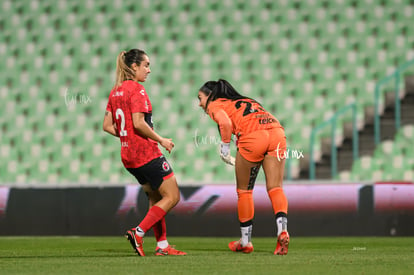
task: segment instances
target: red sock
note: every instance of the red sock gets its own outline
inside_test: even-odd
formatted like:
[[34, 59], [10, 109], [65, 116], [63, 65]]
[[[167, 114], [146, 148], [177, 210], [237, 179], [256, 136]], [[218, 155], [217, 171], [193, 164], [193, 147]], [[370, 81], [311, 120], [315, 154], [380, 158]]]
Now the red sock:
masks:
[[157, 242], [159, 242], [167, 239], [166, 234], [166, 228], [165, 217], [155, 223], [153, 227], [154, 235], [156, 239]]
[[166, 213], [164, 210], [157, 206], [153, 206], [148, 212], [145, 217], [141, 222], [139, 225], [140, 228], [145, 232], [146, 232], [152, 227], [159, 221], [165, 217]]

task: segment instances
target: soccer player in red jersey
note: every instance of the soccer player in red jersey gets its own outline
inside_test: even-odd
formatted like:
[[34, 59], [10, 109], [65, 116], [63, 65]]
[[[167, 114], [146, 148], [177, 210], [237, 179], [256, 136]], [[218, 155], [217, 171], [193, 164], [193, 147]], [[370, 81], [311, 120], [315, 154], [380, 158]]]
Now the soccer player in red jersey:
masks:
[[152, 228], [158, 244], [154, 255], [186, 255], [186, 253], [178, 250], [169, 245], [166, 235], [165, 215], [180, 201], [180, 194], [176, 179], [171, 167], [159, 149], [158, 143], [170, 153], [174, 146], [171, 139], [162, 137], [154, 131], [152, 117], [152, 106], [145, 89], [139, 82], [145, 82], [150, 71], [150, 61], [148, 56], [144, 51], [137, 49], [132, 49], [127, 52], [123, 51], [118, 55], [116, 71], [116, 83], [110, 93], [103, 123], [103, 130], [114, 136], [119, 137], [121, 144], [121, 156], [124, 167], [138, 180], [149, 199], [149, 211], [137, 227], [127, 231], [126, 235], [136, 253], [140, 256], [146, 256], [142, 246], [144, 234]]
[[[239, 94], [226, 80], [221, 79], [217, 81], [208, 81], [198, 91], [199, 106], [218, 124], [221, 137], [220, 156], [224, 162], [235, 166], [238, 200], [238, 214], [241, 231], [241, 240], [229, 242], [229, 248], [233, 251], [238, 252], [251, 253], [253, 249], [251, 238], [254, 213], [253, 190], [256, 178], [260, 168], [262, 165], [265, 173], [267, 191], [274, 211], [278, 238], [274, 254], [281, 255], [287, 254], [290, 237], [287, 231], [287, 214], [288, 202], [282, 187], [285, 161], [286, 141], [284, 130], [279, 121], [262, 107], [257, 101]], [[235, 160], [230, 154], [230, 142], [233, 133], [237, 138], [237, 154]]]

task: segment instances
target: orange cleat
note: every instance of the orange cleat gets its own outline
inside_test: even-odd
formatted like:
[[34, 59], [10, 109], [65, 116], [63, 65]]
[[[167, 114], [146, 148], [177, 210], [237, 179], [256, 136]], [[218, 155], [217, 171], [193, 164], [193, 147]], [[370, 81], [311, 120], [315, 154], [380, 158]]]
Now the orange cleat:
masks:
[[229, 247], [231, 251], [238, 252], [249, 253], [253, 252], [254, 249], [252, 244], [250, 241], [246, 246], [242, 246], [240, 240], [236, 241], [233, 241], [228, 244]]
[[125, 236], [129, 241], [134, 250], [138, 255], [139, 256], [145, 256], [145, 254], [143, 248], [143, 238], [138, 236], [136, 233], [136, 229], [135, 228], [131, 228], [133, 229], [127, 231], [125, 235]]
[[288, 248], [290, 239], [289, 235], [287, 231], [283, 231], [278, 237], [277, 241], [277, 245], [275, 251], [274, 250], [274, 255], [286, 255], [288, 252]]
[[176, 255], [179, 256], [187, 255], [187, 253], [178, 250], [173, 247], [175, 246], [170, 246], [170, 244], [167, 248], [163, 249], [162, 249], [158, 247], [156, 248], [155, 255], [158, 256]]

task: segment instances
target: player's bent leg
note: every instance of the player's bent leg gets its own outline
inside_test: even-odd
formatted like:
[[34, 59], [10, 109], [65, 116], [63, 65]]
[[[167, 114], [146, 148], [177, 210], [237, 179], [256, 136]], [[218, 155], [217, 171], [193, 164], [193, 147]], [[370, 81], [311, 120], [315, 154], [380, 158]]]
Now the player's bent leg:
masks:
[[144, 256], [144, 254], [142, 246], [143, 242], [143, 238], [146, 232], [156, 224], [156, 223], [164, 218], [166, 214], [166, 212], [158, 206], [154, 205], [153, 207], [149, 209], [149, 210], [144, 218], [137, 227], [127, 231], [126, 236], [139, 256]]
[[238, 151], [236, 155], [235, 167], [236, 173], [236, 177], [237, 189], [244, 190], [253, 190], [257, 175], [259, 171], [261, 164], [261, 162], [253, 162], [249, 161], [243, 157], [239, 151]]
[[[158, 190], [162, 198], [154, 205], [161, 208], [165, 211], [168, 212], [179, 202], [180, 198], [180, 193], [175, 175], [164, 180], [160, 186]], [[166, 236], [166, 230], [165, 219], [160, 221], [154, 225], [154, 233], [157, 240], [157, 247], [155, 253], [156, 256], [162, 256], [173, 255], [180, 256], [188, 254], [177, 249], [173, 246], [168, 244]], [[161, 244], [165, 244], [164, 243], [168, 246], [164, 247], [161, 247]]]
[[276, 187], [282, 187], [283, 185], [283, 180], [284, 172], [285, 162], [284, 158], [279, 160], [276, 156], [268, 155], [270, 154], [266, 155], [262, 163], [266, 181], [266, 186], [268, 191]]
[[167, 200], [169, 199], [164, 197], [159, 190], [153, 190], [149, 184], [145, 184], [141, 186], [149, 198], [150, 203], [150, 207], [146, 215], [137, 228], [137, 234], [142, 237], [144, 234], [158, 222], [164, 218], [169, 209], [165, 209], [159, 205], [163, 200]]
[[253, 252], [253, 246], [251, 242], [252, 229], [253, 223], [254, 213], [253, 190], [256, 178], [260, 167], [260, 163], [247, 161], [239, 152], [237, 152], [236, 159], [236, 177], [237, 181], [238, 207], [238, 216], [240, 224], [241, 235], [241, 239], [236, 241], [230, 242], [228, 246], [232, 251], [237, 252], [249, 253]]
[[[137, 232], [137, 228], [132, 228], [125, 233], [125, 237], [127, 238], [136, 254], [139, 256], [145, 256], [145, 254], [143, 248], [143, 232]], [[149, 200], [149, 204], [150, 208], [161, 198], [157, 190], [152, 190], [149, 184], [143, 184], [142, 188], [146, 194]], [[141, 233], [141, 236], [138, 234]]]
[[162, 199], [158, 201], [155, 205], [161, 208], [166, 212], [168, 212], [179, 202], [180, 198], [180, 193], [175, 175], [164, 180], [160, 186], [158, 190], [162, 198]]
[[[150, 205], [155, 202], [156, 202], [149, 210], [144, 218], [135, 230], [130, 230], [125, 234], [132, 246], [139, 255], [143, 257], [143, 250], [142, 253], [137, 252], [138, 248], [142, 248], [142, 239], [145, 233], [157, 223], [163, 219], [168, 211], [178, 203], [180, 197], [177, 183], [174, 176], [173, 176], [163, 181], [158, 190], [159, 194], [155, 191], [148, 188], [148, 185], [143, 185], [143, 189], [147, 194], [150, 200]], [[161, 199], [158, 198], [160, 194]]]
[[162, 197], [159, 191], [160, 190], [153, 190], [150, 185], [151, 184], [146, 184], [141, 186], [147, 196], [149, 201], [149, 204], [150, 208], [156, 204], [156, 203], [162, 199]]
[[265, 174], [266, 179], [266, 183], [268, 194], [271, 201], [273, 210], [275, 215], [275, 219], [277, 231], [277, 243], [276, 248], [274, 252], [275, 255], [286, 255], [288, 251], [288, 247], [290, 240], [289, 235], [287, 231], [287, 220], [288, 202], [286, 197], [282, 186], [283, 182], [283, 177], [285, 160], [278, 158], [275, 156], [267, 155], [263, 162], [263, 167]]
[[[168, 247], [168, 243], [166, 235], [166, 228], [165, 217], [153, 225], [153, 229], [155, 238], [157, 242], [157, 246], [164, 248]], [[147, 195], [147, 196], [149, 200], [149, 206], [150, 208], [156, 204], [156, 203], [162, 199], [161, 195], [158, 190], [152, 190], [152, 189], [149, 184], [148, 186], [143, 186], [143, 189]]]

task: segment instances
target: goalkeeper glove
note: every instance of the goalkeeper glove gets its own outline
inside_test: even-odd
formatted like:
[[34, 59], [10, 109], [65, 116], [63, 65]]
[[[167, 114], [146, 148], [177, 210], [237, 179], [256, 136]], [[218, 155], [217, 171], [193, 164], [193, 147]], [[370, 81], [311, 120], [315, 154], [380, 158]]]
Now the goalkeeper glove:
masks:
[[223, 161], [228, 164], [234, 166], [235, 164], [235, 158], [230, 155], [230, 143], [227, 143], [221, 142], [220, 149], [220, 156]]

